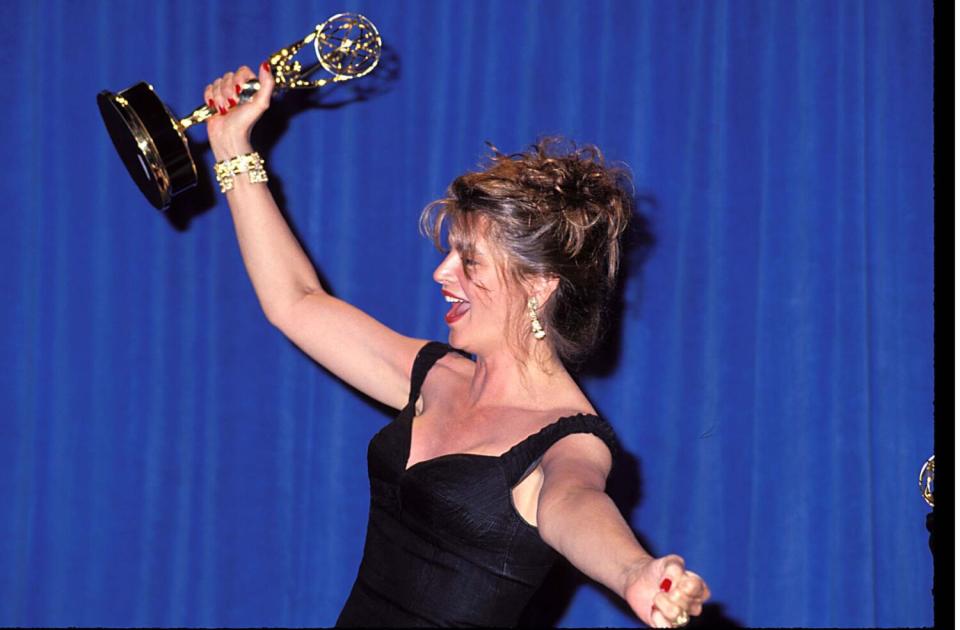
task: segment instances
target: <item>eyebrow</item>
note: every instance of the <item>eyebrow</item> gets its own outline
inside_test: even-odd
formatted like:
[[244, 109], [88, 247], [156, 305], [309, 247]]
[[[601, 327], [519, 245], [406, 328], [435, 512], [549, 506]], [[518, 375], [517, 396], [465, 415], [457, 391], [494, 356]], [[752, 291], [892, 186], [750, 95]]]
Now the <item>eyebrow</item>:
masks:
[[[486, 254], [480, 251], [475, 247], [472, 248], [474, 249], [470, 252], [472, 256], [486, 257]], [[454, 249], [461, 251], [458, 247], [454, 246]]]

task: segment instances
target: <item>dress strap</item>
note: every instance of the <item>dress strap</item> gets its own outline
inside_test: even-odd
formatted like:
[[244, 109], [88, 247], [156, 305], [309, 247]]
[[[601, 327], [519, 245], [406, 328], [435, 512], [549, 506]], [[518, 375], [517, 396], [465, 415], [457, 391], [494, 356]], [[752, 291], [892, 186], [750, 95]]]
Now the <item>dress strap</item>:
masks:
[[448, 353], [455, 350], [450, 345], [441, 342], [431, 341], [423, 346], [418, 353], [413, 364], [411, 372], [411, 385], [408, 406], [415, 404], [420, 395], [420, 391], [428, 372], [439, 359]]
[[615, 459], [619, 450], [618, 440], [612, 428], [606, 421], [595, 415], [589, 414], [578, 414], [561, 418], [520, 442], [503, 455], [503, 465], [510, 488], [522, 480], [539, 461], [552, 445], [567, 435], [578, 433], [591, 433], [602, 439]]

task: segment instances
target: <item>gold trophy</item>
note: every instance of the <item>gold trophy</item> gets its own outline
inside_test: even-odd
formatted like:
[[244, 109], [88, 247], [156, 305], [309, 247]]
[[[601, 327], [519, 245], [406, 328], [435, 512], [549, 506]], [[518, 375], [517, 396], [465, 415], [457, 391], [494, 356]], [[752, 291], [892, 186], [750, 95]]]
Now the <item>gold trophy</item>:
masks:
[[930, 507], [934, 507], [934, 478], [935, 456], [933, 455], [924, 463], [919, 476], [919, 484], [922, 496], [924, 500]]
[[[206, 104], [196, 109], [187, 118], [177, 119], [159, 98], [149, 83], [141, 82], [116, 94], [105, 90], [98, 94], [97, 101], [101, 114], [118, 154], [137, 185], [153, 206], [162, 210], [168, 208], [173, 197], [197, 184], [197, 169], [189, 150], [185, 130], [195, 124], [203, 122], [218, 112]], [[272, 54], [268, 60], [278, 90], [319, 88], [331, 83], [340, 83], [364, 76], [373, 70], [379, 62], [382, 44], [378, 31], [368, 19], [359, 14], [341, 13], [327, 19], [301, 40]], [[238, 102], [248, 102], [260, 88], [259, 80], [254, 79], [241, 86]], [[317, 59], [305, 67], [294, 58], [303, 47], [312, 43]], [[311, 80], [306, 78], [321, 67], [333, 76]]]
[[[934, 491], [935, 459], [935, 455], [931, 455], [931, 457], [926, 461], [921, 469], [918, 481], [923, 499], [933, 509], [935, 504]], [[932, 510], [926, 514], [926, 528], [929, 532], [928, 543], [931, 553], [936, 559], [935, 552], [934, 526], [935, 514], [935, 510]]]

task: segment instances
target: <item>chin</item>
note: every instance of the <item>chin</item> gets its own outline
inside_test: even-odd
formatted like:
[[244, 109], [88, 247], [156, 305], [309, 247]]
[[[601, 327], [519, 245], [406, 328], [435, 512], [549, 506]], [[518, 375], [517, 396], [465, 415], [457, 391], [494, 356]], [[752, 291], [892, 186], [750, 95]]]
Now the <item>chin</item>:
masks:
[[465, 330], [459, 330], [451, 328], [448, 335], [448, 344], [452, 347], [474, 356], [493, 354], [502, 350], [506, 344], [505, 340], [499, 337], [487, 338], [468, 335]]
[[448, 335], [448, 344], [454, 348], [472, 355], [477, 355], [481, 350], [487, 346], [482, 338], [478, 339], [476, 334], [471, 335], [470, 330], [463, 327], [450, 327]]
[[461, 350], [469, 352], [466, 342], [462, 333], [451, 327], [448, 334], [448, 344], [452, 347]]

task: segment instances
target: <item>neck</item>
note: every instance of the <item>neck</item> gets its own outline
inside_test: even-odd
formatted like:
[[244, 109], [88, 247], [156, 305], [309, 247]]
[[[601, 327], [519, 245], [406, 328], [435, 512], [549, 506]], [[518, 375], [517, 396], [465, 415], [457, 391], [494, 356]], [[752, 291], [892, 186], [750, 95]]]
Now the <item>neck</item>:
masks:
[[572, 382], [572, 378], [548, 345], [538, 342], [527, 355], [526, 361], [521, 361], [506, 347], [499, 348], [494, 352], [477, 356], [476, 367], [471, 381], [468, 402], [471, 407], [490, 406], [508, 406], [542, 408], [556, 407], [560, 401], [557, 396], [563, 386]]

